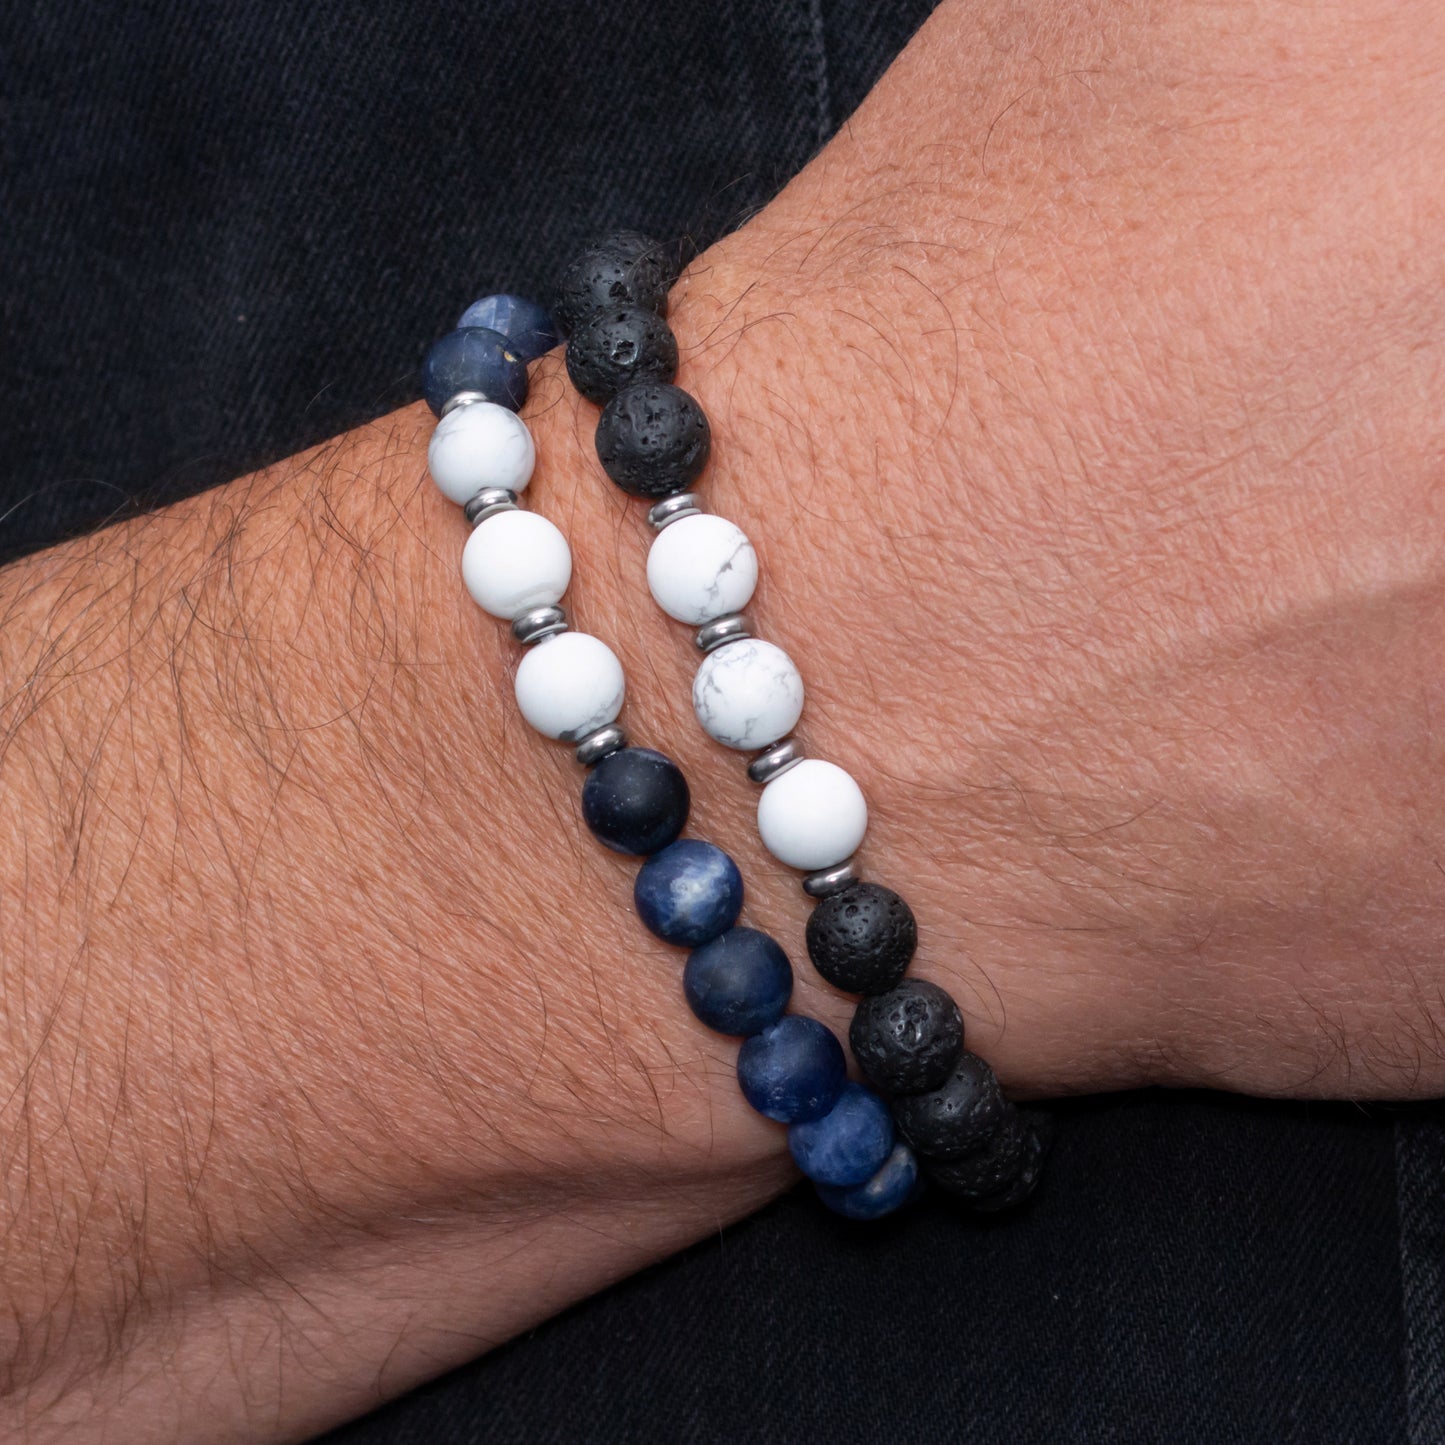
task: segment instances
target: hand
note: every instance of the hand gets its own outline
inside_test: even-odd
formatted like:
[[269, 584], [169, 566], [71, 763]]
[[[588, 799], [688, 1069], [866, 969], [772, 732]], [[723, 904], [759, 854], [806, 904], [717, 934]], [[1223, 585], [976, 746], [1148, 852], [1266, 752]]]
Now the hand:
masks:
[[1141, 1082], [1207, 1084], [1267, 1093], [1392, 1096], [1441, 1092], [1445, 818], [1433, 721], [1444, 703], [1445, 214], [1434, 179], [1445, 156], [1445, 24], [1437, 6], [1384, 3], [1314, 8], [1184, 5], [1124, 13], [1109, 3], [1040, 11], [944, 6], [831, 148], [756, 221], [705, 259], [676, 313], [686, 379], [706, 402], [719, 443], [707, 498], [763, 539], [763, 627], [807, 664], [809, 739], [860, 775], [873, 807], [867, 867], [911, 898], [923, 926], [919, 966], [959, 988], [975, 1043], [1016, 1086], [1048, 1092]]

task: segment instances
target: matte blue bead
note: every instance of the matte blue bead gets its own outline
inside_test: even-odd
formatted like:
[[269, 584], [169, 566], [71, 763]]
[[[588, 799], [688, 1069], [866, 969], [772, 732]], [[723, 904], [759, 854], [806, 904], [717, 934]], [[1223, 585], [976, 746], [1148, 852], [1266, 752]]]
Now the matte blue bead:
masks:
[[816, 1192], [823, 1203], [834, 1212], [853, 1220], [874, 1220], [893, 1212], [907, 1204], [922, 1190], [923, 1182], [916, 1156], [906, 1143], [899, 1141], [874, 1175], [862, 1184], [846, 1187], [816, 1184]]
[[458, 329], [483, 328], [500, 333], [511, 343], [511, 349], [525, 361], [535, 360], [560, 343], [561, 338], [549, 313], [543, 306], [527, 298], [503, 293], [484, 297], [470, 305], [457, 322]]
[[847, 1082], [830, 1112], [818, 1119], [793, 1124], [788, 1133], [789, 1148], [798, 1166], [815, 1182], [838, 1187], [858, 1186], [873, 1176], [889, 1156], [894, 1144], [894, 1133], [890, 1111], [880, 1096], [859, 1083]]
[[782, 1015], [792, 993], [793, 973], [785, 952], [771, 937], [750, 927], [734, 927], [691, 953], [683, 977], [685, 995], [695, 1016], [710, 1028], [727, 1035], [746, 1036], [774, 1024]]
[[785, 1015], [776, 1023], [744, 1040], [738, 1056], [738, 1077], [743, 1094], [752, 1107], [768, 1118], [788, 1124], [820, 1118], [834, 1106], [846, 1081], [846, 1064], [841, 1044], [828, 1028], [814, 1019], [799, 1015]]
[[422, 368], [422, 383], [425, 399], [435, 414], [439, 415], [447, 401], [460, 392], [475, 391], [492, 401], [516, 411], [523, 405], [527, 395], [528, 381], [525, 361], [498, 332], [480, 328], [468, 328], [449, 333], [434, 344], [428, 353]]
[[655, 935], [677, 946], [694, 948], [718, 936], [733, 925], [742, 909], [743, 883], [738, 867], [728, 855], [714, 845], [695, 839], [680, 839], [650, 857], [639, 870], [634, 887], [635, 904], [642, 921]]
[[625, 746], [593, 765], [583, 786], [581, 800], [584, 819], [596, 837], [607, 847], [623, 854], [646, 855], [654, 854], [677, 839], [686, 823], [690, 804], [690, 792], [682, 771], [669, 758], [652, 750]]

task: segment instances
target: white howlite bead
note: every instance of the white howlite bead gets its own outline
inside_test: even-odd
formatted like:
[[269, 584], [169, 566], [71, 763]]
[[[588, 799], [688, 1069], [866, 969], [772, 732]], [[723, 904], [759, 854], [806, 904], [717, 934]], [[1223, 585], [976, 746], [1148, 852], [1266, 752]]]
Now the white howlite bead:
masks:
[[787, 735], [797, 723], [803, 707], [803, 682], [797, 667], [782, 649], [761, 639], [745, 638], [724, 644], [704, 658], [695, 677], [692, 694], [695, 711], [704, 730], [716, 740], [738, 750], [753, 750], [765, 747]]
[[446, 415], [436, 426], [428, 448], [429, 470], [438, 487], [454, 504], [463, 505], [484, 488], [503, 488], [520, 494], [528, 485], [535, 465], [535, 446], [527, 425], [513, 411], [495, 403], [483, 401], [461, 406]]
[[779, 861], [794, 868], [811, 872], [834, 867], [851, 857], [863, 840], [868, 820], [867, 804], [857, 783], [846, 770], [823, 760], [805, 759], [764, 786], [758, 805], [758, 827], [764, 845]]
[[563, 632], [536, 644], [523, 656], [515, 677], [515, 693], [520, 711], [529, 724], [544, 736], [573, 743], [619, 717], [624, 695], [624, 674], [618, 658], [602, 641], [583, 633]]
[[569, 586], [572, 564], [570, 550], [562, 532], [545, 517], [523, 510], [510, 510], [493, 514], [472, 530], [462, 553], [462, 576], [466, 588], [478, 605], [494, 616], [510, 621], [533, 608], [557, 604]]
[[658, 533], [651, 546], [647, 564], [647, 582], [657, 604], [672, 618], [695, 626], [744, 609], [753, 594], [758, 576], [758, 563], [752, 544], [740, 528], [723, 518], [701, 513], [673, 521]]

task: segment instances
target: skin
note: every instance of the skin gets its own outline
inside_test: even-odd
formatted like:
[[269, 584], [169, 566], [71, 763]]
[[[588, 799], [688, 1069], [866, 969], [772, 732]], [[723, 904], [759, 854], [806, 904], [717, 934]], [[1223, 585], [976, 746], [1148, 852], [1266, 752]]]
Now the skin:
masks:
[[[1442, 1091], [1442, 749], [1432, 722], [1445, 706], [1445, 204], [1445, 15], [1434, 1], [984, 4], [944, 5], [837, 139], [760, 217], [699, 259], [674, 296], [682, 374], [714, 422], [707, 502], [755, 538], [765, 574], [752, 615], [805, 669], [807, 747], [853, 770], [873, 807], [865, 868], [909, 897], [923, 932], [916, 968], [958, 996], [975, 1046], [1019, 1095], [1189, 1083], [1278, 1095], [1423, 1098]], [[598, 848], [577, 821], [575, 764], [515, 716], [506, 632], [468, 602], [456, 572], [466, 525], [424, 477], [429, 416], [412, 407], [274, 469], [0, 571], [0, 1008], [3, 1012], [4, 1433], [39, 1442], [296, 1439], [391, 1395], [761, 1204], [793, 1179], [780, 1135], [736, 1097], [732, 1044], [702, 1031], [681, 1003], [677, 954], [647, 937], [628, 908], [632, 865]], [[691, 642], [646, 597], [644, 509], [606, 486], [589, 448], [596, 412], [565, 386], [555, 357], [538, 365], [529, 412], [541, 459], [527, 502], [562, 525], [575, 549], [571, 617], [622, 655], [632, 736], [679, 758], [696, 796], [693, 829], [738, 857], [750, 889], [746, 917], [801, 956], [805, 899], [753, 840], [751, 785], [690, 719]], [[801, 966], [796, 1006], [845, 1028], [850, 1006]]]

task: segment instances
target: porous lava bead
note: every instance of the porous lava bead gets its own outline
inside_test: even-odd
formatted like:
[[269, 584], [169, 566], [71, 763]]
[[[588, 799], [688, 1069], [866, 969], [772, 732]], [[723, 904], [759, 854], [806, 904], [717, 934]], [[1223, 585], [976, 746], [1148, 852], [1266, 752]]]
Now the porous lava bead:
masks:
[[766, 1117], [786, 1125], [820, 1118], [834, 1106], [846, 1081], [846, 1064], [841, 1044], [827, 1027], [813, 1018], [787, 1014], [775, 1023], [746, 1039], [740, 1049], [737, 1064], [739, 1084], [749, 1104]]
[[640, 918], [655, 935], [676, 946], [695, 948], [722, 934], [735, 923], [743, 903], [743, 880], [735, 862], [722, 849], [699, 839], [680, 839], [649, 857], [639, 870], [634, 885], [634, 899]]
[[861, 881], [823, 899], [810, 916], [806, 931], [807, 948], [816, 969], [828, 982], [849, 993], [881, 994], [897, 986], [906, 971], [917, 944], [915, 915], [901, 897], [886, 887]]
[[677, 250], [634, 230], [620, 230], [590, 243], [565, 270], [559, 284], [551, 315], [565, 337], [573, 334], [595, 311], [625, 302], [662, 316], [667, 312], [667, 293], [677, 276]]
[[632, 855], [651, 855], [674, 841], [681, 834], [689, 813], [690, 795], [686, 779], [675, 763], [661, 754], [646, 748], [626, 747], [600, 760], [589, 772], [582, 790], [582, 812], [588, 827], [605, 846], [617, 852]]
[[626, 387], [641, 382], [669, 383], [674, 378], [678, 364], [678, 347], [672, 331], [661, 317], [638, 306], [626, 305], [605, 308], [583, 321], [572, 335], [564, 352], [567, 371], [578, 391], [595, 403], [604, 404]]
[[898, 1141], [881, 1167], [864, 1183], [849, 1187], [841, 1187], [819, 1184], [815, 1186], [818, 1196], [828, 1208], [846, 1218], [863, 1221], [875, 1220], [895, 1211], [910, 1202], [920, 1191], [922, 1179], [916, 1156], [906, 1143]]
[[1033, 1195], [1041, 1177], [1051, 1138], [1051, 1123], [1047, 1116], [1037, 1114], [1031, 1120], [1025, 1132], [1023, 1156], [1011, 1181], [995, 1192], [970, 1199], [970, 1206], [975, 1213], [994, 1214], [1017, 1208]]
[[746, 1037], [776, 1023], [785, 1010], [793, 988], [792, 968], [784, 951], [770, 935], [738, 925], [691, 952], [683, 976], [685, 996], [695, 1016], [708, 1027], [726, 1035]]
[[874, 1175], [886, 1160], [894, 1145], [894, 1127], [886, 1103], [872, 1090], [851, 1081], [846, 1083], [832, 1109], [820, 1118], [793, 1124], [788, 1131], [789, 1149], [802, 1172], [815, 1182], [840, 1187], [858, 1186]]
[[905, 978], [895, 989], [860, 1000], [848, 1032], [852, 1051], [863, 1073], [877, 1089], [888, 1096], [929, 1092], [946, 1083], [958, 1061], [964, 1046], [964, 1024], [958, 1005], [945, 990], [925, 980]]
[[1011, 1185], [1025, 1162], [1029, 1127], [1016, 1115], [1004, 1122], [981, 1148], [959, 1159], [950, 1161], [925, 1160], [925, 1168], [929, 1178], [947, 1193], [970, 1200], [994, 1195]]
[[959, 1159], [984, 1147], [1015, 1114], [1013, 1106], [1005, 1099], [993, 1071], [985, 1061], [965, 1049], [949, 1078], [941, 1087], [925, 1093], [897, 1098], [892, 1103], [894, 1118], [901, 1132], [921, 1155], [930, 1161]]
[[686, 489], [702, 473], [710, 452], [710, 428], [701, 407], [688, 393], [673, 385], [660, 383], [640, 383], [621, 390], [606, 404], [596, 428], [595, 444], [598, 457], [611, 480], [629, 494], [655, 500]]
[[436, 342], [427, 353], [422, 370], [422, 385], [425, 398], [432, 411], [439, 416], [446, 403], [458, 393], [470, 391], [479, 393], [487, 400], [517, 412], [526, 400], [528, 389], [528, 375], [525, 363], [500, 333], [482, 328], [467, 328], [453, 331]]

